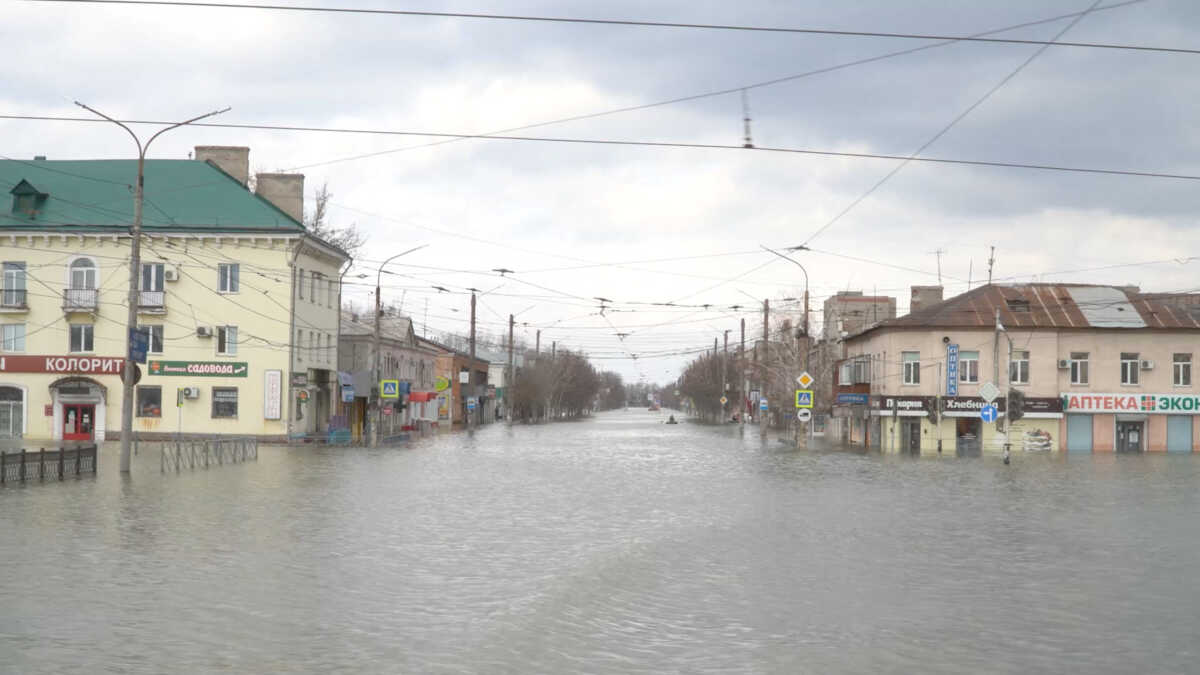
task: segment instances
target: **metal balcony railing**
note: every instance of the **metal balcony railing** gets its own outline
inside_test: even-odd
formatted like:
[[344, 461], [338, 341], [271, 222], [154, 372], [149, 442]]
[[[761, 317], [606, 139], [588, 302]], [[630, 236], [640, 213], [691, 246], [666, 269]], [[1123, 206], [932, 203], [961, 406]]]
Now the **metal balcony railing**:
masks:
[[95, 311], [98, 305], [98, 295], [96, 289], [65, 289], [63, 306], [65, 311]]
[[27, 307], [26, 289], [6, 289], [0, 290], [0, 307], [7, 308], [23, 308]]
[[144, 309], [161, 309], [164, 307], [165, 291], [151, 291], [141, 290], [138, 296], [138, 307]]

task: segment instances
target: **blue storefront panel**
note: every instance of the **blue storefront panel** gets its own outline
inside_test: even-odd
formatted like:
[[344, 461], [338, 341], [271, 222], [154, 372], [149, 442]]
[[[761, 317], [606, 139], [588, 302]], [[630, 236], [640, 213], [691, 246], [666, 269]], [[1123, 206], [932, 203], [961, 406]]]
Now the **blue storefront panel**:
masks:
[[1192, 452], [1193, 424], [1193, 416], [1187, 415], [1168, 415], [1167, 420], [1167, 452]]
[[1092, 453], [1093, 434], [1093, 420], [1091, 415], [1067, 414], [1066, 418], [1067, 422], [1067, 449], [1069, 453]]

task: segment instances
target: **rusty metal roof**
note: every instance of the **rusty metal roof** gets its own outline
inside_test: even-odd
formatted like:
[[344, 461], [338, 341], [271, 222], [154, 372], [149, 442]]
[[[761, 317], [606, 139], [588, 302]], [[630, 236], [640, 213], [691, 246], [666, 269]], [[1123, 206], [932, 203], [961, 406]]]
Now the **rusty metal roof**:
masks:
[[1031, 283], [1007, 285], [985, 285], [898, 318], [883, 321], [859, 334], [885, 328], [962, 327], [994, 327], [998, 308], [1001, 322], [1006, 328], [1062, 329], [1081, 328], [1103, 328], [1200, 329], [1200, 315], [1178, 300], [1178, 294], [1142, 294], [1134, 287], [1076, 284]]

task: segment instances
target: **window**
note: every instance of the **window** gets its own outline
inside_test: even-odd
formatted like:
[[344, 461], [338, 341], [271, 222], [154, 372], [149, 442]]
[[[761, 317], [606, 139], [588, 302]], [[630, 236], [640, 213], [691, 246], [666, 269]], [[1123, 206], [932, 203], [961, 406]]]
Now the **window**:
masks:
[[3, 262], [3, 292], [0, 298], [0, 305], [7, 307], [24, 307], [26, 303], [26, 279], [24, 262]]
[[315, 361], [316, 359], [316, 341], [315, 332], [310, 330], [309, 333], [309, 354], [310, 360]]
[[90, 324], [72, 324], [70, 327], [70, 352], [92, 352], [94, 349], [93, 338], [94, 340], [94, 326]]
[[1015, 384], [1029, 384], [1029, 351], [1013, 351], [1010, 360], [1010, 371], [1009, 375], [1010, 383]]
[[960, 351], [959, 356], [959, 378], [961, 382], [970, 383], [977, 383], [979, 380], [979, 351]]
[[303, 340], [303, 330], [297, 330], [295, 345], [294, 344], [297, 361], [302, 362], [303, 360], [303, 351], [304, 347]]
[[162, 416], [162, 390], [160, 386], [138, 386], [136, 392], [136, 409], [138, 417], [151, 417], [156, 418]]
[[902, 352], [903, 384], [908, 385], [916, 385], [920, 384], [920, 359], [919, 352], [913, 351], [909, 352]]
[[142, 265], [142, 272], [140, 280], [140, 290], [147, 291], [162, 291], [164, 287], [164, 277], [165, 267], [163, 263], [146, 263]]
[[1089, 382], [1089, 353], [1083, 352], [1072, 352], [1070, 355], [1070, 363], [1071, 385], [1087, 385]]
[[1139, 372], [1138, 353], [1121, 353], [1121, 385], [1135, 385], [1139, 384]]
[[212, 387], [212, 418], [236, 418], [238, 411], [238, 389], [231, 387]]
[[305, 282], [304, 272], [303, 268], [298, 268], [297, 283], [297, 287], [299, 299], [304, 300], [304, 280]]
[[23, 423], [24, 419], [23, 406], [23, 390], [13, 387], [0, 387], [0, 438], [19, 438], [23, 436]]
[[310, 301], [315, 305], [318, 301], [318, 295], [319, 273], [314, 271], [310, 273]]
[[25, 349], [25, 344], [26, 328], [25, 324], [4, 324], [0, 333], [2, 336], [2, 350], [5, 352], [23, 352]]
[[1192, 355], [1189, 353], [1175, 353], [1173, 359], [1174, 381], [1174, 385], [1179, 386], [1191, 386], [1191, 361]]
[[838, 383], [842, 385], [847, 385], [852, 383], [852, 365], [850, 361], [845, 361], [840, 366], [840, 370]]
[[869, 357], [859, 357], [854, 360], [853, 367], [854, 371], [853, 376], [853, 380], [855, 384], [870, 383], [870, 362]]
[[336, 290], [336, 285], [334, 281], [330, 279], [327, 287], [328, 291], [328, 300], [327, 305], [332, 308], [336, 306], [337, 297]]
[[148, 349], [148, 353], [162, 354], [163, 350], [163, 333], [164, 327], [161, 325], [147, 325], [138, 327], [139, 332], [147, 333]]
[[217, 353], [224, 355], [236, 355], [237, 351], [237, 326], [217, 326]]
[[220, 263], [218, 266], [218, 291], [225, 293], [238, 293], [240, 289], [240, 264], [236, 263]]
[[69, 287], [76, 290], [85, 289], [96, 289], [96, 268], [94, 262], [86, 258], [79, 258], [72, 262], [70, 266]]

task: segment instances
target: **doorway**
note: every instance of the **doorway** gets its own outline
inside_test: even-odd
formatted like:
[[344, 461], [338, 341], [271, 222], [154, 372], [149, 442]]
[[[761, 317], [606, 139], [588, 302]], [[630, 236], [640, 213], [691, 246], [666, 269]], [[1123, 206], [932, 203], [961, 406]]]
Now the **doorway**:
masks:
[[956, 455], [960, 457], [981, 457], [981, 441], [982, 423], [981, 419], [972, 417], [961, 417], [956, 419]]
[[1116, 452], [1123, 452], [1136, 453], [1143, 451], [1144, 429], [1144, 422], [1125, 422], [1119, 421], [1117, 424], [1117, 435]]
[[904, 454], [916, 456], [920, 455], [921, 437], [921, 424], [919, 419], [902, 419], [900, 425], [901, 432], [900, 441], [900, 452]]
[[95, 427], [95, 404], [63, 404], [63, 429], [62, 440], [67, 441], [88, 441], [93, 440]]

